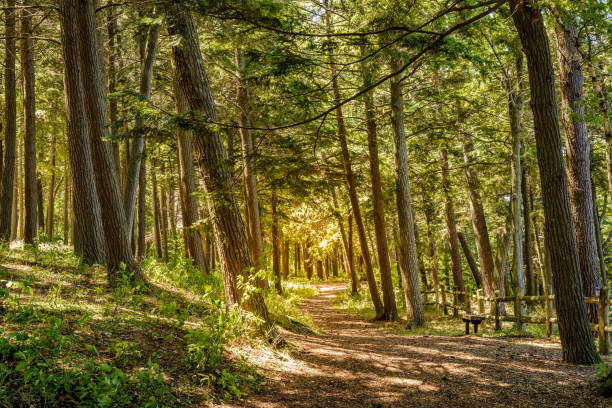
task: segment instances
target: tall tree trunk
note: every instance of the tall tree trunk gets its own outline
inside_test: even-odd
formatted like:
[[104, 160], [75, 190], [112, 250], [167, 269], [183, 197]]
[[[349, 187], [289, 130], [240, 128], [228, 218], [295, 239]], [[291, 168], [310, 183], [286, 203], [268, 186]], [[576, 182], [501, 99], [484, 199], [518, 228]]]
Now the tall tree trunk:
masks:
[[[404, 122], [402, 88], [399, 76], [390, 79], [391, 107], [391, 113], [393, 137], [396, 191], [396, 202], [398, 214], [400, 250], [400, 261], [403, 281], [403, 285], [408, 324], [417, 327], [425, 325], [424, 309], [420, 291], [415, 236], [415, 228], [412, 209], [406, 141]], [[398, 70], [399, 61], [394, 58], [391, 63], [392, 71]]]
[[[141, 115], [137, 113], [136, 120], [135, 136], [133, 141], [123, 199], [123, 205], [125, 210], [127, 225], [127, 230], [130, 234], [133, 229], [136, 199], [139, 182], [139, 175], [141, 168], [141, 162], [143, 158], [145, 149], [145, 122]], [[157, 46], [160, 27], [159, 24], [152, 24], [149, 28], [146, 41], [146, 48], [145, 57], [143, 61], [140, 76], [139, 91], [141, 99], [146, 101], [150, 98], [152, 77], [157, 50]]]
[[299, 273], [300, 267], [300, 245], [297, 241], [294, 244], [294, 276], [297, 277]]
[[[186, 242], [190, 256], [201, 272], [205, 274], [209, 273], [208, 264], [204, 253], [202, 240], [198, 226], [199, 222], [199, 211], [197, 199], [195, 197], [196, 189], [193, 164], [193, 149], [191, 139], [193, 133], [189, 130], [179, 129], [177, 133], [177, 140], [179, 164], [179, 168], [180, 172], [179, 177], [181, 194], [183, 201], [183, 228], [186, 232]], [[175, 78], [174, 85], [177, 112], [180, 114], [187, 112], [187, 106], [183, 92], [178, 82], [178, 78]]]
[[582, 56], [582, 61], [592, 83], [593, 90], [598, 99], [600, 111], [602, 118], [602, 128], [606, 142], [606, 152], [607, 172], [608, 190], [612, 195], [612, 127], [610, 119], [610, 104], [607, 95], [608, 95], [604, 81], [602, 81], [595, 68], [592, 58], [590, 45], [592, 40], [587, 35], [586, 42], [589, 45], [586, 51], [578, 37], [578, 33], [575, 28], [565, 22], [559, 9], [551, 8], [557, 19], [558, 24], [562, 26], [564, 36], [569, 36], [574, 48]]
[[[381, 284], [383, 296], [384, 310], [385, 319], [391, 321], [397, 319], [397, 309], [391, 272], [391, 266], [389, 256], [389, 250], [386, 232], [386, 224], [384, 210], [384, 203], [379, 163], [378, 139], [377, 134], [373, 96], [373, 92], [369, 92], [363, 95], [365, 108], [365, 112], [368, 141], [369, 163], [371, 185], [372, 191], [372, 201], [378, 263], [381, 276]], [[362, 72], [364, 87], [371, 85], [372, 81], [372, 73], [370, 68], [366, 63], [362, 63]], [[362, 46], [362, 54], [366, 53]]]
[[[19, 163], [20, 152], [19, 150], [15, 158], [16, 159], [13, 163], [14, 175], [12, 201], [11, 221], [10, 228], [10, 241], [14, 241], [16, 239], [17, 235], [18, 220], [20, 216], [19, 208], [20, 174], [19, 169], [20, 164]], [[17, 170], [15, 170], [15, 166], [17, 166]]]
[[45, 225], [44, 218], [44, 197], [42, 181], [41, 177], [37, 174], [36, 182], [37, 192], [37, 231], [41, 230], [44, 232]]
[[118, 177], [114, 169], [111, 147], [105, 141], [108, 137], [108, 112], [105, 83], [104, 62], [97, 35], [96, 21], [93, 3], [87, 0], [77, 0], [76, 5], [76, 22], [79, 45], [85, 105], [96, 180], [96, 185], [102, 213], [102, 219], [107, 253], [106, 261], [109, 281], [112, 285], [118, 280], [117, 271], [124, 266], [126, 271], [132, 274], [132, 280], [138, 280], [142, 278], [140, 268], [134, 257], [130, 244], [129, 230], [127, 224]]
[[[508, 104], [512, 142], [511, 180], [512, 186], [511, 204], [512, 212], [513, 272], [512, 280], [514, 285], [514, 291], [523, 297], [525, 294], [525, 286], [523, 268], [523, 252], [521, 217], [522, 216], [521, 199], [522, 188], [521, 183], [522, 172], [521, 167], [521, 122], [524, 102], [523, 83], [523, 62], [522, 51], [517, 49], [515, 59], [517, 85], [513, 88], [511, 84], [507, 84], [508, 92]], [[526, 331], [526, 323], [515, 322], [516, 328], [522, 332]], [[524, 305], [521, 301], [522, 314], [525, 314]], [[516, 310], [514, 314], [518, 314]]]
[[34, 70], [34, 53], [33, 42], [31, 38], [31, 10], [29, 0], [22, 0], [22, 7], [20, 17], [20, 51], [22, 72], [23, 88], [24, 123], [24, 169], [25, 175], [24, 179], [25, 203], [25, 221], [24, 242], [32, 244], [37, 234], [38, 229], [37, 222], [37, 202], [36, 139], [35, 75]]
[[54, 218], [55, 196], [55, 176], [56, 168], [55, 170], [56, 160], [56, 134], [54, 130], [51, 137], [50, 157], [49, 162], [50, 167], [50, 171], [47, 203], [46, 224], [46, 233], [49, 239], [52, 240], [54, 233]]
[[335, 185], [331, 190], [332, 198], [333, 211], [338, 223], [340, 234], [342, 250], [344, 261], [348, 274], [351, 280], [351, 294], [358, 294], [358, 278], [355, 269], [354, 260], [352, 254], [352, 223], [349, 217], [349, 237], [347, 238], [338, 203]]
[[289, 243], [287, 240], [283, 240], [282, 247], [282, 274], [283, 280], [287, 281], [289, 274], [289, 258], [290, 254], [289, 247]]
[[459, 248], [456, 226], [454, 207], [451, 195], [450, 187], [448, 158], [446, 149], [444, 147], [440, 152], [442, 179], [442, 183], [445, 199], [445, 214], [448, 233], [448, 238], [452, 265], [453, 281], [454, 285], [462, 292], [464, 291], [464, 286], [462, 274], [461, 259]]
[[306, 274], [307, 279], [310, 280], [312, 279], [313, 267], [313, 265], [311, 255], [309, 249], [310, 249], [310, 245], [309, 241], [307, 241], [304, 246], [303, 251], [304, 251], [303, 255], [304, 261], [304, 267]]
[[[566, 160], [569, 185], [570, 202], [574, 224], [574, 231], [579, 257], [584, 296], [594, 297], [597, 287], [601, 286], [598, 263], [597, 247], [595, 237], [592, 194], [590, 170], [590, 145], [584, 115], [584, 102], [583, 87], [584, 79], [580, 61], [581, 57], [572, 39], [578, 36], [576, 27], [569, 22], [564, 30], [557, 25], [555, 29], [558, 46], [558, 59], [562, 107], [561, 114], [563, 131], [565, 136]], [[598, 323], [597, 305], [589, 305], [587, 309], [591, 323]]]
[[244, 57], [237, 47], [235, 50], [235, 58], [237, 69], [237, 102], [240, 112], [239, 118], [241, 143], [241, 147], [243, 174], [245, 189], [245, 205], [246, 209], [245, 213], [247, 220], [249, 244], [253, 258], [254, 263], [257, 268], [261, 267], [263, 260], [263, 243], [260, 218], [256, 177], [252, 162], [254, 153], [252, 132], [249, 128], [251, 125], [248, 98], [248, 91], [243, 80], [245, 65]]
[[[108, 55], [108, 91], [110, 95], [116, 92], [117, 76], [117, 67], [116, 62], [119, 50], [117, 44], [117, 33], [118, 29], [117, 18], [111, 10], [107, 14], [107, 28], [109, 52]], [[119, 142], [117, 138], [118, 106], [116, 98], [110, 98], [109, 103], [109, 117], [111, 124], [111, 134], [113, 158], [116, 172], [119, 178], [121, 174], [120, 165], [120, 161]]]
[[273, 255], [272, 259], [273, 273], [275, 281], [275, 288], [280, 294], [282, 291], [280, 258], [281, 252], [279, 234], [279, 222], [277, 208], [277, 196], [276, 189], [272, 186], [271, 194], [271, 198], [272, 228], [272, 251]]
[[60, 4], [62, 55], [64, 60], [64, 88], [66, 112], [68, 149], [70, 168], [70, 176], [66, 180], [66, 186], [74, 186], [65, 195], [65, 200], [72, 200], [74, 219], [72, 229], [79, 242], [72, 241], [75, 245], [75, 252], [80, 256], [85, 264], [104, 263], [106, 258], [106, 251], [102, 225], [102, 215], [97, 192], [86, 114], [84, 104], [84, 98], [81, 75], [81, 64], [79, 58], [79, 44], [77, 38], [77, 30], [75, 24], [75, 5], [73, 1], [67, 0], [62, 0]]
[[64, 188], [63, 219], [63, 244], [68, 246], [69, 222], [69, 201], [71, 196], [70, 191], [70, 183], [71, 177], [66, 167], [64, 178], [65, 178]]
[[425, 214], [427, 230], [427, 235], [429, 242], [429, 254], [431, 265], [432, 277], [435, 294], [436, 305], [438, 305], [440, 296], [439, 291], [440, 287], [438, 273], [438, 266], [437, 251], [436, 240], [431, 229], [431, 225], [433, 216], [433, 209], [431, 205], [429, 199], [426, 207]]
[[524, 226], [523, 254], [525, 269], [526, 293], [529, 296], [535, 296], [537, 293], [536, 281], [533, 269], [531, 229], [531, 212], [528, 194], [526, 175], [524, 168], [522, 171], [522, 181], [521, 179], [522, 193], [523, 212]]
[[138, 201], [138, 231], [137, 238], [138, 236], [136, 255], [137, 259], [141, 260], [145, 257], [146, 251], [146, 200], [147, 194], [146, 171], [146, 162], [144, 157], [140, 162], [141, 168], [139, 174]]
[[21, 240], [25, 239], [24, 238], [25, 222], [25, 202], [24, 198], [25, 194], [24, 189], [24, 152], [23, 141], [20, 145], [19, 152], [20, 156], [19, 161], [19, 167], [17, 176], [19, 185], [19, 195], [18, 193], [19, 201], [19, 215], [20, 213], [19, 222], [19, 235]]
[[161, 213], [159, 196], [156, 172], [156, 170], [153, 164], [151, 164], [152, 187], [153, 215], [153, 227], [156, 256], [157, 259], [162, 259], [162, 254], [161, 225]]
[[321, 281], [324, 279], [323, 263], [321, 259], [320, 258], [316, 260], [316, 269], [318, 280]]
[[3, 166], [0, 196], [0, 238], [4, 241], [9, 241], [11, 234], [11, 221], [13, 198], [13, 187], [15, 179], [15, 173], [16, 127], [16, 90], [15, 67], [16, 42], [15, 15], [15, 0], [7, 0], [5, 12], [5, 68], [4, 76], [5, 88], [5, 111], [3, 158]]
[[[333, 51], [331, 47], [329, 51], [330, 71], [332, 81], [333, 97], [333, 103], [337, 106], [336, 111], [336, 117], [338, 129], [338, 137], [341, 147], [342, 160], [349, 193], [352, 211], [354, 217], [362, 255], [365, 264], [366, 274], [369, 289], [376, 314], [376, 320], [393, 318], [392, 314], [387, 315], [386, 311], [392, 312], [393, 308], [389, 304], [385, 310], [378, 291], [373, 270], [364, 226], [358, 199], [355, 178], [352, 168], [351, 159], [347, 141], [347, 136], [342, 109], [339, 103], [341, 100], [337, 77], [337, 73]], [[326, 13], [327, 31], [331, 32], [330, 10], [329, 7]]]
[[468, 264], [477, 287], [483, 287], [482, 277], [479, 270], [473, 255], [469, 246], [469, 244], [465, 236], [462, 232], [458, 232], [457, 235]]
[[334, 278], [338, 277], [338, 257], [337, 248], [336, 244], [334, 244], [332, 256], [331, 260], [332, 276]]
[[[227, 164], [227, 155], [220, 133], [205, 126], [198, 126], [198, 135], [194, 139], [194, 145], [208, 200], [209, 211], [213, 226], [224, 283], [227, 306], [238, 303], [246, 309], [263, 319], [264, 329], [269, 336], [277, 336], [276, 331], [270, 320], [263, 298], [259, 292], [250, 293], [247, 298], [243, 300], [242, 291], [237, 284], [238, 277], [242, 276], [245, 281], [249, 280], [249, 269], [254, 265], [247, 241], [246, 231], [241, 217], [230, 171]], [[188, 106], [194, 111], [197, 118], [204, 122], [217, 121], [216, 109], [200, 49], [196, 28], [190, 12], [183, 4], [173, 2], [166, 5], [170, 35], [178, 35], [181, 43], [172, 46], [172, 54], [181, 86], [188, 102]]]
[[473, 152], [473, 144], [471, 135], [464, 133], [462, 146], [465, 169], [470, 201], [470, 211], [474, 233], [477, 252], [481, 270], [482, 281], [482, 285], [487, 296], [492, 296], [495, 290], [494, 275], [494, 264], [493, 257], [485, 215], [480, 194], [480, 181], [477, 173], [473, 168], [473, 159], [471, 156]]
[[[163, 249], [163, 258], [165, 262], [168, 262], [169, 257], [168, 246], [168, 216], [167, 193], [167, 188], [166, 183], [161, 182], [161, 192], [160, 198], [161, 206], [161, 214], [160, 220], [162, 245]], [[165, 167], [162, 162], [162, 173], [165, 177]]]
[[[422, 252], [420, 249], [421, 244], [420, 243], [418, 224], [414, 221], [414, 234], [415, 244], [417, 256], [417, 263], [422, 285], [427, 291], [430, 287], [428, 281], [426, 272], [423, 261]], [[415, 214], [413, 209], [413, 219], [416, 219]]]
[[510, 0], [512, 16], [528, 60], [532, 109], [533, 113], [538, 162], [540, 170], [543, 203], [545, 216], [545, 236], [550, 253], [550, 262], [552, 268], [559, 330], [564, 360], [571, 363], [592, 364], [600, 360], [593, 343], [584, 298], [579, 256], [573, 229], [573, 225], [566, 174], [563, 161], [561, 136], [559, 129], [559, 121], [555, 97], [555, 78], [546, 30], [539, 8], [532, 0]]

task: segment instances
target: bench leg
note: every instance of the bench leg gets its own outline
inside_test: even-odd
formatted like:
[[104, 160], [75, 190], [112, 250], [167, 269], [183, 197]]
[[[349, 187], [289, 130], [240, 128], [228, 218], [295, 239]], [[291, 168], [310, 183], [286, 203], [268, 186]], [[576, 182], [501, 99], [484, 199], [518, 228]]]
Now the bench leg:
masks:
[[474, 333], [478, 333], [478, 327], [479, 323], [474, 323]]
[[466, 322], [465, 327], [465, 334], [469, 334], [470, 332], [469, 326], [469, 322], [470, 321]]

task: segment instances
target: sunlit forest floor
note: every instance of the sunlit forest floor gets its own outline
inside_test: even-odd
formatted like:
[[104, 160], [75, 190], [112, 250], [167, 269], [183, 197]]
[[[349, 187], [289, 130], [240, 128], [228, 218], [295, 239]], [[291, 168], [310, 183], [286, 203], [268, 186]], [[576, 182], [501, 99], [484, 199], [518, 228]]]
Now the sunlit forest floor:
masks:
[[341, 299], [346, 288], [346, 283], [331, 282], [318, 284], [320, 294], [303, 302], [301, 307], [325, 333], [319, 336], [294, 334], [285, 334], [296, 350], [295, 358], [274, 369], [276, 383], [271, 391], [250, 397], [234, 406], [271, 408], [290, 407], [423, 407], [539, 407], [543, 406], [566, 407], [609, 407], [609, 401], [595, 395], [596, 383], [595, 368], [569, 365], [561, 362], [561, 350], [558, 340], [529, 337], [498, 336], [494, 337], [460, 335], [462, 324], [459, 320], [442, 319], [429, 324], [438, 328], [424, 329], [440, 333], [449, 330], [457, 335], [414, 334], [400, 329], [404, 324], [375, 323], [356, 314], [340, 312], [331, 302]]
[[289, 346], [277, 350], [261, 340], [251, 331], [248, 317], [223, 310], [223, 289], [219, 275], [204, 276], [192, 270], [183, 258], [170, 259], [167, 264], [148, 259], [142, 264], [148, 282], [135, 289], [126, 283], [109, 289], [103, 268], [78, 266], [78, 260], [62, 245], [42, 245], [36, 250], [17, 247], [0, 251], [0, 407], [132, 407], [202, 407], [215, 406], [267, 408], [294, 407], [367, 407], [522, 406], [588, 407], [609, 406], [609, 401], [597, 396], [596, 368], [563, 364], [558, 339], [544, 339], [536, 332], [526, 337], [510, 336], [509, 332], [495, 333], [486, 325], [479, 335], [464, 336], [462, 321], [428, 310], [428, 328], [411, 331], [405, 329], [405, 323], [375, 323], [368, 319], [369, 303], [366, 298], [348, 296], [345, 282], [308, 283], [301, 281], [285, 282], [283, 296], [270, 293], [265, 298], [275, 323], [279, 326]]

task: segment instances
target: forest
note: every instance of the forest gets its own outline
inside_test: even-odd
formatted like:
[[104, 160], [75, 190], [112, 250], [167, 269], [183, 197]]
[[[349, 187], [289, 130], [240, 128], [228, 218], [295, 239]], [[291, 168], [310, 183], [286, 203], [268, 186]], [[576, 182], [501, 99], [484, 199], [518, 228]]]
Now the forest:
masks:
[[0, 407], [300, 407], [604, 407], [612, 405], [611, 299], [608, 281], [612, 276], [612, 3], [605, 0], [2, 0], [0, 4], [1, 123], [0, 132]]

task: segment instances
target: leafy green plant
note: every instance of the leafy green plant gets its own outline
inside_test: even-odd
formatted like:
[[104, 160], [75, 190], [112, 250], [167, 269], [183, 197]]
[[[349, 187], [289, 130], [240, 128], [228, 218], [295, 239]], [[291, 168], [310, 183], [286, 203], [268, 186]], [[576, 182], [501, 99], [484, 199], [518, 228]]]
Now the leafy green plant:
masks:
[[138, 348], [139, 344], [135, 342], [125, 341], [122, 340], [117, 342], [111, 346], [111, 351], [114, 353], [113, 360], [117, 365], [121, 366], [125, 366], [129, 360], [142, 357], [142, 354]]

